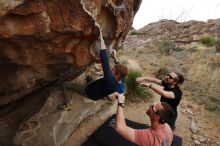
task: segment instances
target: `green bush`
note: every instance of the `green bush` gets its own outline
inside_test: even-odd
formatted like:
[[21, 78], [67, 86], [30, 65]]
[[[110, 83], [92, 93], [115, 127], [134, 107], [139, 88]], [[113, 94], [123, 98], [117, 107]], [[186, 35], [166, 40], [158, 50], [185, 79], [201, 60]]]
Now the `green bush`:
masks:
[[167, 40], [163, 40], [157, 43], [156, 44], [156, 48], [159, 52], [160, 54], [165, 55], [171, 55], [176, 46], [176, 45], [173, 41]]
[[136, 31], [132, 31], [128, 34], [133, 35], [142, 35], [142, 33]]
[[126, 98], [130, 101], [138, 101], [142, 99], [147, 99], [147, 97], [151, 95], [149, 91], [148, 91], [146, 87], [143, 87], [139, 85], [136, 81], [137, 76], [138, 77], [141, 77], [142, 76], [142, 72], [140, 71], [136, 71], [132, 70], [134, 71], [130, 71], [127, 76], [125, 80], [126, 92], [127, 90], [126, 94]]
[[204, 35], [206, 36], [202, 36], [200, 39], [200, 42], [205, 45], [209, 47], [211, 47], [215, 45], [216, 44], [215, 37], [210, 35]]

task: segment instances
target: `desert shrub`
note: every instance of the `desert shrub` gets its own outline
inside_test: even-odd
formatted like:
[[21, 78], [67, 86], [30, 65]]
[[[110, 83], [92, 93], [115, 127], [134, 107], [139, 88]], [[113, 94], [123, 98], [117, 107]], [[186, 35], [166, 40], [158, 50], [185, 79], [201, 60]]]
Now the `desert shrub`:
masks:
[[136, 31], [132, 31], [128, 34], [133, 35], [142, 35], [142, 33]]
[[220, 39], [219, 37], [216, 41], [215, 45], [216, 53], [220, 52]]
[[196, 66], [196, 71], [194, 75], [193, 81], [198, 83], [203, 87], [207, 86], [208, 87], [210, 86], [212, 82], [211, 77], [212, 76], [209, 76], [210, 71], [211, 73], [211, 68], [210, 68], [208, 63], [207, 62], [203, 62], [205, 63], [199, 64]]
[[219, 91], [220, 83], [220, 68], [212, 68], [210, 65], [209, 61], [205, 61], [200, 64], [196, 65], [195, 68], [196, 72], [193, 74], [192, 79], [192, 84], [194, 85], [193, 89], [191, 89], [194, 94], [195, 98], [194, 99], [200, 104], [206, 105], [204, 106], [211, 111], [218, 111], [220, 108], [220, 99], [218, 98], [220, 93]]
[[137, 71], [141, 71], [141, 67], [140, 66], [136, 60], [130, 58], [130, 57], [123, 55], [121, 56], [120, 57], [119, 63], [120, 62], [122, 64], [126, 65], [129, 71], [136, 70]]
[[173, 51], [174, 50], [176, 45], [175, 44], [173, 41], [167, 40], [163, 40], [157, 43], [156, 44], [156, 48], [160, 54], [164, 55], [168, 56], [166, 55], [171, 55]]
[[127, 90], [126, 94], [126, 98], [130, 101], [138, 101], [142, 99], [147, 99], [147, 97], [151, 95], [149, 91], [148, 91], [146, 87], [143, 87], [139, 85], [136, 81], [137, 76], [138, 77], [141, 77], [142, 76], [142, 72], [140, 71], [132, 70], [134, 71], [130, 71], [127, 76], [125, 80], [126, 92]]
[[211, 47], [215, 45], [216, 44], [215, 37], [210, 35], [205, 35], [201, 37], [199, 41], [203, 44], [209, 47]]
[[218, 55], [211, 55], [213, 56], [208, 56], [207, 60], [209, 64], [212, 68], [213, 69], [219, 68], [220, 66], [220, 56]]

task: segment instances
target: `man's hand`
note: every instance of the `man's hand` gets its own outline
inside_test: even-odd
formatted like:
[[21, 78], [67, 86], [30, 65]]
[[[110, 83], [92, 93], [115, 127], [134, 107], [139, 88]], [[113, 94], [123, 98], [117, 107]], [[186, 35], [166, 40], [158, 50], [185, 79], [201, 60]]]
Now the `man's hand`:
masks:
[[100, 40], [103, 39], [102, 32], [100, 28], [99, 30], [99, 34]]
[[112, 49], [111, 52], [110, 57], [112, 57], [113, 58], [115, 63], [118, 63], [119, 61], [117, 57], [117, 54], [115, 49]]
[[136, 82], [140, 83], [141, 82], [145, 80], [145, 77], [138, 77], [137, 79], [136, 77]]
[[118, 94], [118, 98], [116, 99], [118, 99], [118, 103], [124, 103], [125, 101], [125, 96], [122, 94]]
[[108, 94], [108, 99], [112, 101], [116, 99], [117, 98], [119, 93], [117, 92], [115, 92], [113, 93], [109, 95]]
[[140, 83], [140, 85], [147, 87], [151, 87], [153, 85], [150, 83]]

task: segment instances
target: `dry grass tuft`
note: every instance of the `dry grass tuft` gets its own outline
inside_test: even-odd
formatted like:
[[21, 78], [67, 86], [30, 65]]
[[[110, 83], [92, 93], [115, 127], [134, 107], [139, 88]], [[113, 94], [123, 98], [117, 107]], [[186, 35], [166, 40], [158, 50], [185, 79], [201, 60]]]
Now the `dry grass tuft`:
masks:
[[220, 55], [211, 55], [213, 56], [208, 56], [208, 63], [214, 67], [215, 68], [216, 67], [220, 67]]
[[157, 43], [156, 43], [155, 47], [161, 55], [165, 55], [166, 56], [171, 55], [176, 46], [175, 43], [169, 40], [163, 40], [161, 41]]
[[191, 64], [193, 72], [190, 77], [191, 79], [191, 84], [188, 88], [192, 93], [193, 97], [197, 102], [206, 106], [206, 108], [210, 110], [215, 112], [220, 110], [220, 98], [219, 100], [220, 94], [220, 56], [215, 55], [214, 50], [207, 49], [205, 50], [201, 50], [193, 55], [192, 54], [191, 60]]
[[137, 62], [138, 61], [130, 59], [128, 56], [123, 56], [125, 55], [121, 56], [120, 57], [120, 63], [121, 63], [127, 66], [129, 71], [131, 70], [135, 70], [140, 71], [142, 70], [140, 66]]

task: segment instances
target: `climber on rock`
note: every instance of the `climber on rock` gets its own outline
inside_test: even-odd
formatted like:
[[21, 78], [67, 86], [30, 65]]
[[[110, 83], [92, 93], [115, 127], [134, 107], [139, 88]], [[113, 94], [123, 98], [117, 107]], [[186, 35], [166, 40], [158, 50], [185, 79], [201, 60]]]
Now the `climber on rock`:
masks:
[[65, 103], [58, 106], [58, 109], [63, 110], [71, 110], [72, 100], [72, 96], [73, 92], [79, 93], [79, 94], [92, 100], [97, 100], [102, 99], [107, 96], [114, 93], [119, 92], [117, 93], [123, 94], [124, 92], [124, 80], [128, 72], [128, 70], [126, 66], [122, 64], [119, 63], [117, 57], [116, 58], [116, 53], [114, 50], [113, 55], [114, 59], [115, 63], [116, 63], [112, 69], [110, 67], [107, 50], [106, 51], [106, 47], [102, 34], [101, 30], [100, 33], [100, 59], [104, 75], [103, 77], [97, 80], [90, 82], [91, 80], [89, 77], [86, 79], [88, 84], [82, 85], [75, 83], [69, 82], [65, 82], [63, 85], [63, 89], [65, 101]]

